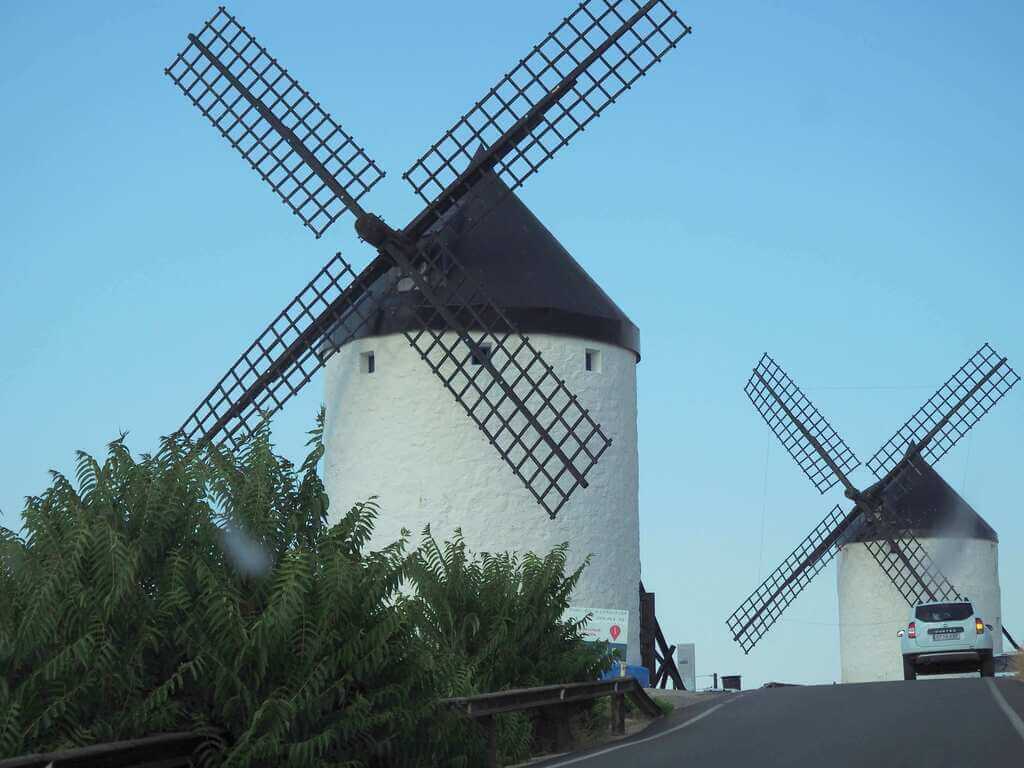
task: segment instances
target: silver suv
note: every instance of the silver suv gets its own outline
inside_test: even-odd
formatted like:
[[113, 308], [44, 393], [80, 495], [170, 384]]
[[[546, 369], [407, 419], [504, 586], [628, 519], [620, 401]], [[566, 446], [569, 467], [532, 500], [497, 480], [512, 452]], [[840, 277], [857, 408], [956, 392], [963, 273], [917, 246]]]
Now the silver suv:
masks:
[[915, 606], [906, 629], [898, 632], [901, 642], [905, 680], [914, 680], [920, 674], [943, 674], [979, 671], [982, 677], [994, 676], [992, 627], [975, 614], [972, 604], [967, 601], [922, 603]]

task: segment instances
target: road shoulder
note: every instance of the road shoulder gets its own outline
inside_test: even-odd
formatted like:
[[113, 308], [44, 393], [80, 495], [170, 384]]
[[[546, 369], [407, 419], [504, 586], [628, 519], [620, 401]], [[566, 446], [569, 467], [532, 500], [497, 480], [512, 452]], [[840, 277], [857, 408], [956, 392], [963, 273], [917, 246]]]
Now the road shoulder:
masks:
[[999, 692], [995, 699], [1002, 709], [1004, 705], [1011, 711], [1005, 713], [1019, 735], [1024, 739], [1024, 683], [1017, 679], [1005, 677], [1003, 678], [992, 678], [988, 681], [993, 686], [994, 692]]
[[604, 754], [610, 751], [622, 749], [679, 729], [683, 725], [706, 716], [721, 705], [728, 703], [743, 694], [692, 694], [687, 697], [679, 697], [684, 701], [683, 705], [662, 717], [652, 720], [646, 727], [623, 738], [608, 741], [602, 744], [555, 756], [550, 756], [528, 763], [529, 768], [559, 768], [559, 766], [580, 764], [585, 765], [587, 758]]

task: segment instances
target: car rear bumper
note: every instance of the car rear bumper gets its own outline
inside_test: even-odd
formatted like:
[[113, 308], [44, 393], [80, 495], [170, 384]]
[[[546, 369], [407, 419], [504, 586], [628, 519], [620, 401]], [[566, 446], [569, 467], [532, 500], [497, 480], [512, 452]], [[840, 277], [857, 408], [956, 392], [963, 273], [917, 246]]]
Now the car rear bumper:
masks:
[[977, 651], [951, 651], [947, 652], [922, 653], [913, 658], [915, 664], [923, 665], [940, 664], [946, 664], [968, 662], [973, 662], [977, 663], [981, 658], [981, 653]]
[[975, 673], [982, 669], [984, 659], [991, 656], [991, 652], [986, 649], [970, 650], [963, 649], [941, 652], [931, 652], [916, 654], [908, 654], [904, 656], [905, 661], [912, 665], [917, 675], [959, 674]]

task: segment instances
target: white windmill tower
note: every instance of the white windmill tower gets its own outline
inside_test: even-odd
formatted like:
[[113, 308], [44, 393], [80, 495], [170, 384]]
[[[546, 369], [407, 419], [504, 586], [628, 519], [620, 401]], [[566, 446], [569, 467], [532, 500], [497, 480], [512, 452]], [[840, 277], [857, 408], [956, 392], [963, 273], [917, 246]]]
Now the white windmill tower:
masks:
[[971, 598], [989, 623], [1013, 642], [1001, 622], [996, 533], [931, 469], [1020, 379], [1006, 361], [986, 343], [866, 462], [879, 481], [861, 492], [847, 476], [861, 462], [787, 374], [765, 354], [745, 387], [750, 400], [821, 494], [840, 483], [855, 506], [847, 512], [837, 505], [726, 621], [736, 640], [747, 654], [809, 582], [841, 551], [838, 579], [841, 657], [844, 682], [903, 678], [896, 632], [907, 620], [908, 605], [933, 600], [955, 600], [962, 595]]
[[[476, 186], [448, 228], [450, 249], [467, 269], [485, 275], [487, 291], [539, 351], [614, 440], [588, 475], [589, 489], [573, 495], [553, 519], [539, 513], [535, 499], [505, 465], [496, 460], [483, 433], [452, 404], [404, 334], [419, 332], [412, 308], [418, 300], [414, 291], [388, 293], [358, 336], [345, 342], [327, 363], [324, 480], [332, 503], [344, 507], [375, 492], [383, 510], [374, 533], [374, 544], [395, 541], [404, 527], [418, 534], [428, 522], [438, 539], [461, 527], [468, 546], [477, 551], [532, 551], [543, 554], [562, 542], [570, 543], [570, 568], [589, 555], [593, 557], [573, 597], [581, 605], [630, 611], [628, 663], [639, 664], [638, 584], [640, 580], [636, 376], [640, 332], [526, 206], [493, 175]], [[481, 386], [487, 386], [487, 373], [480, 370]], [[477, 213], [491, 212], [477, 224]]]
[[403, 175], [426, 205], [404, 228], [395, 230], [358, 203], [384, 175], [362, 148], [232, 15], [220, 7], [165, 72], [317, 238], [347, 211], [355, 217], [357, 234], [378, 253], [359, 275], [338, 255], [270, 322], [178, 430], [197, 443], [245, 438], [328, 365], [325, 481], [335, 508], [377, 493], [386, 509], [377, 531], [378, 540], [392, 540], [403, 526], [417, 531], [429, 522], [442, 537], [458, 525], [473, 549], [542, 551], [568, 540], [575, 560], [594, 553], [594, 561], [574, 598], [584, 605], [629, 610], [630, 664], [639, 662], [636, 368], [638, 330], [511, 193], [606, 109], [691, 31], [664, 0], [583, 0]]
[[[970, 600], [977, 615], [993, 627], [994, 655], [1001, 655], [1003, 637], [998, 569], [998, 537], [993, 528], [931, 467], [921, 463], [921, 473], [906, 494], [888, 503], [896, 514], [911, 523], [910, 531], [961, 594]], [[885, 545], [877, 529], [865, 526], [846, 539], [839, 549], [837, 579], [840, 632], [841, 669], [843, 682], [864, 682], [903, 679], [903, 670], [895, 633], [907, 626], [908, 603], [875, 561], [869, 546]]]

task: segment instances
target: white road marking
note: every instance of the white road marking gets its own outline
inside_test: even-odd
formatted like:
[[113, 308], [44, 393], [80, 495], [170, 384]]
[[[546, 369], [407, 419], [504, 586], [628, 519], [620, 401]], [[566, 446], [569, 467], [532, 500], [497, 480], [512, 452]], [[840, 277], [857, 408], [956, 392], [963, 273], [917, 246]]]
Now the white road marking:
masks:
[[701, 720], [735, 700], [742, 697], [742, 695], [733, 694], [725, 701], [677, 725], [651, 736], [619, 744], [585, 755], [559, 762], [546, 765], [545, 768], [559, 768], [571, 765], [619, 750], [658, 739], [687, 727]]
[[1008, 703], [1005, 698], [996, 686], [993, 678], [985, 678], [987, 683], [997, 704], [1007, 717], [1013, 727], [1021, 738], [1024, 739], [1024, 721]]

